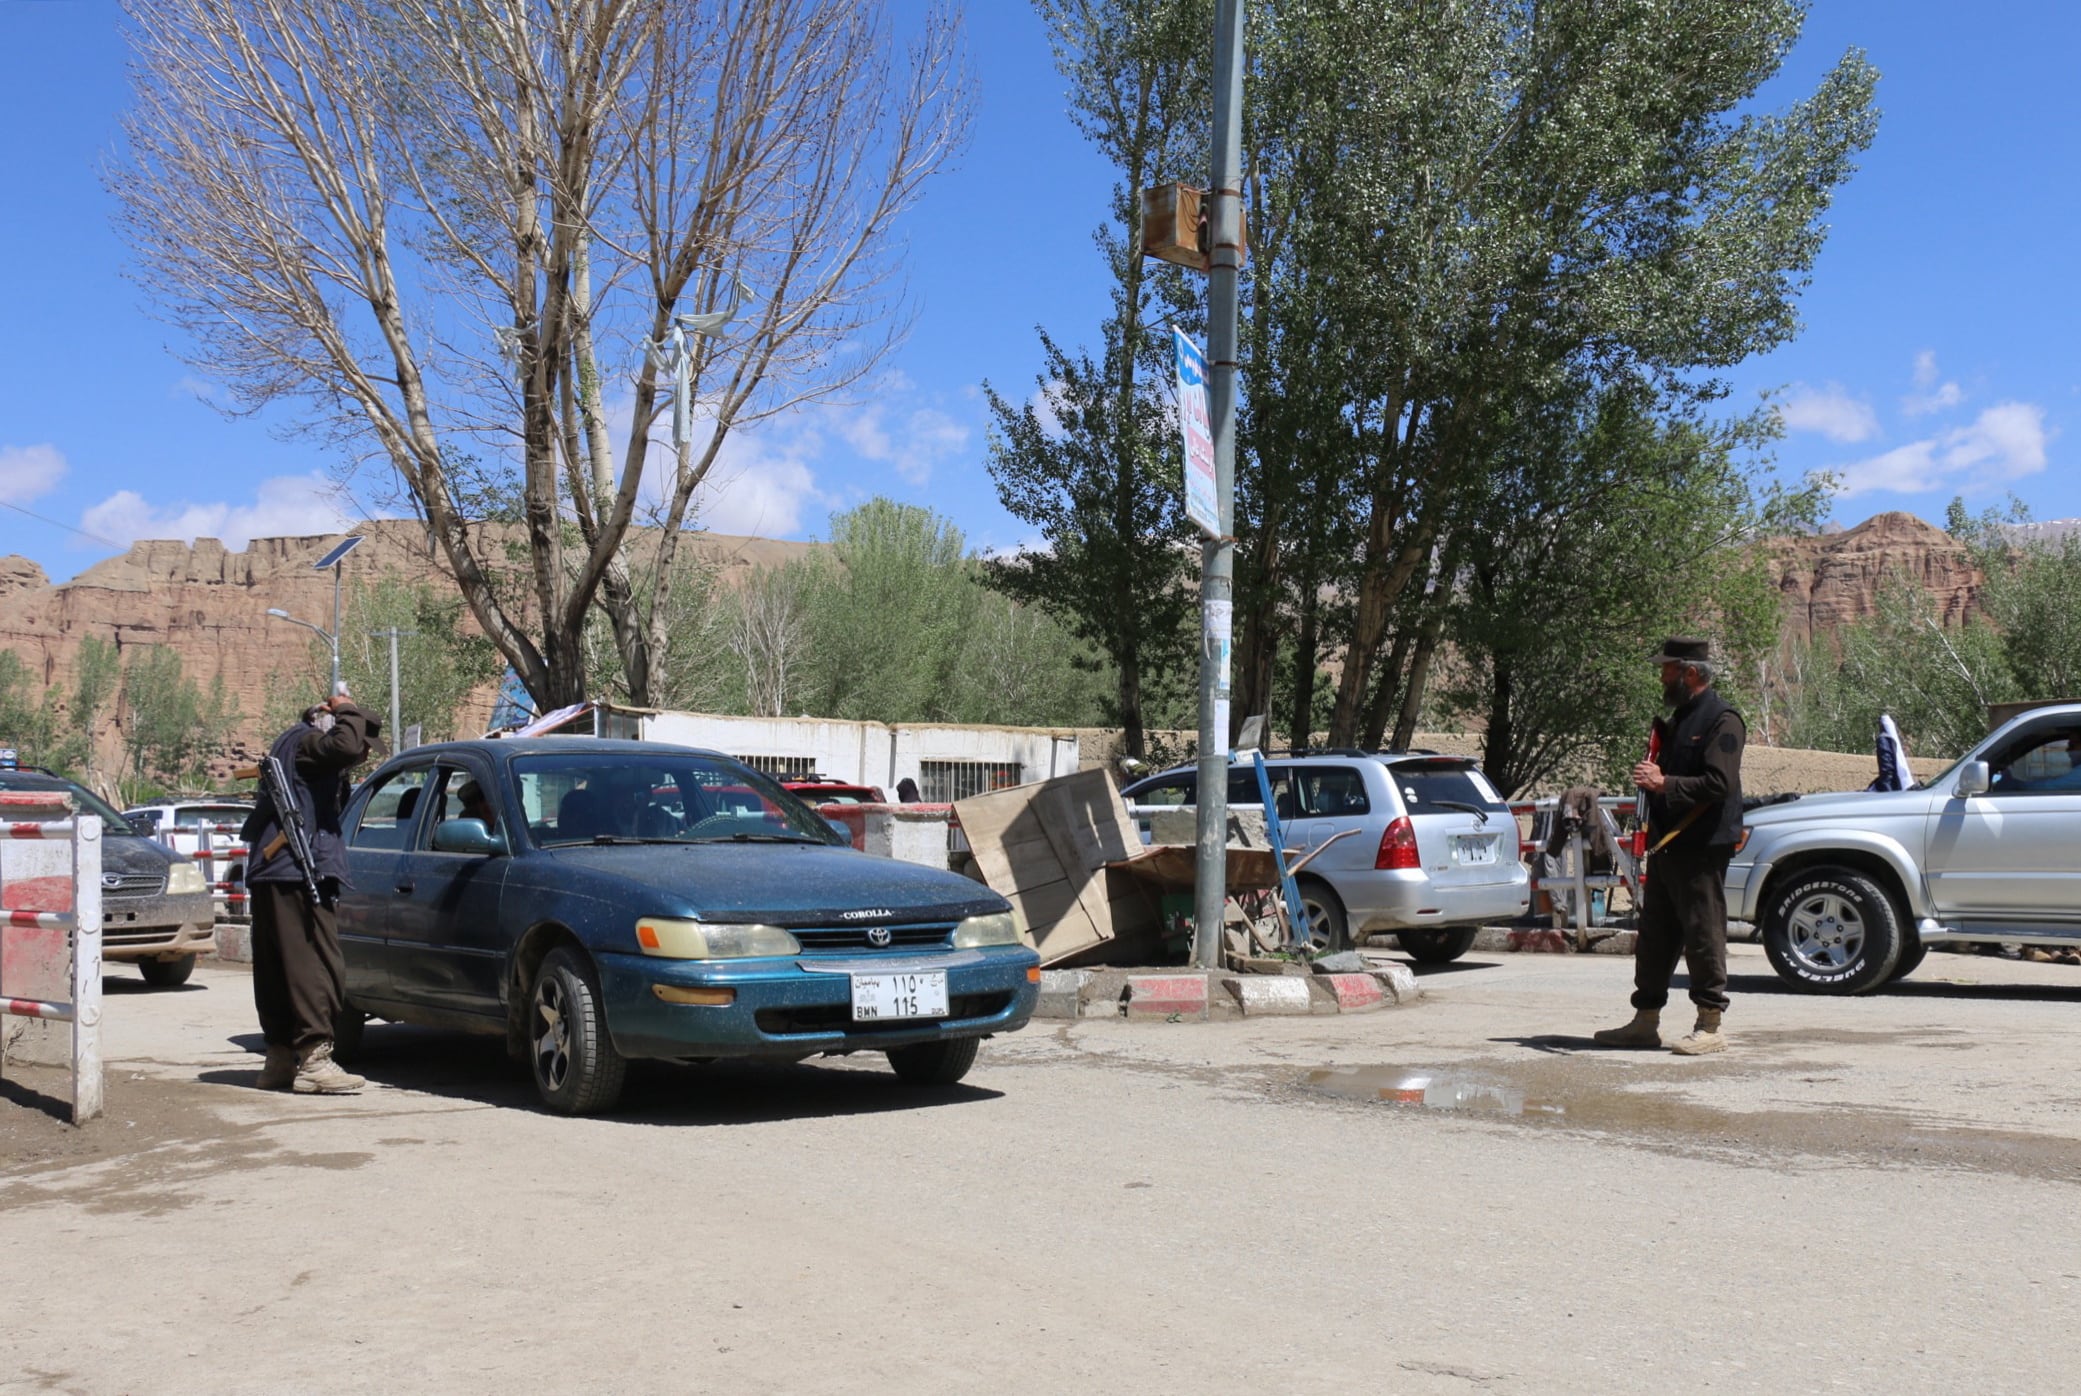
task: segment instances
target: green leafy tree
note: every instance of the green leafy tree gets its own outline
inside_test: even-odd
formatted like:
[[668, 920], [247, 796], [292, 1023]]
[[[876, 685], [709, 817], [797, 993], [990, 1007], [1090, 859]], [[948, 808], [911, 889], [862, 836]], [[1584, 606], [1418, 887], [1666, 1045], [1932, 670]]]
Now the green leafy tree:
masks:
[[180, 655], [169, 647], [153, 645], [134, 651], [121, 672], [120, 693], [127, 772], [122, 785], [125, 798], [135, 800], [158, 792], [203, 784], [207, 759], [220, 753], [240, 719], [237, 704], [228, 697], [219, 675], [206, 693], [185, 671]]
[[14, 650], [0, 650], [0, 746], [14, 747], [23, 763], [49, 765], [63, 763], [59, 732], [64, 715], [55, 690], [46, 688]]

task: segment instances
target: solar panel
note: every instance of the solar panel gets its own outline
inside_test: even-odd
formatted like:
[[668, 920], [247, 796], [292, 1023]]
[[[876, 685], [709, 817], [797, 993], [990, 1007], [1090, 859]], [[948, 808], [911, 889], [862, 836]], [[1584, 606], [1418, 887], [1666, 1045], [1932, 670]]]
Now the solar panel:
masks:
[[322, 570], [334, 566], [358, 545], [363, 540], [361, 535], [349, 535], [344, 538], [321, 558], [313, 564], [314, 570]]

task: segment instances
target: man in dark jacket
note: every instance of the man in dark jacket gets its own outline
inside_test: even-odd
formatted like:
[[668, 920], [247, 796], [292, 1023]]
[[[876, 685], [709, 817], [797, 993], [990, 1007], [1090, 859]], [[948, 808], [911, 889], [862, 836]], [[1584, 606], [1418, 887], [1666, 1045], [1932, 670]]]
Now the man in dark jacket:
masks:
[[[366, 1083], [332, 1061], [334, 1023], [344, 1004], [344, 968], [337, 932], [335, 907], [348, 870], [339, 820], [352, 785], [347, 772], [366, 758], [382, 724], [341, 694], [305, 712], [303, 719], [275, 740], [269, 753], [280, 762], [299, 809], [280, 813], [264, 800], [247, 822], [248, 861], [246, 882], [251, 898], [254, 995], [268, 1055], [259, 1082], [262, 1088], [324, 1094], [352, 1093]], [[280, 834], [282, 818], [299, 818], [312, 845], [322, 904], [311, 905], [301, 872]]]
[[1742, 717], [1713, 690], [1708, 643], [1694, 637], [1671, 637], [1652, 661], [1661, 664], [1664, 701], [1674, 712], [1656, 723], [1658, 757], [1638, 763], [1631, 774], [1648, 799], [1650, 860], [1638, 917], [1632, 1021], [1624, 1027], [1595, 1032], [1596, 1042], [1615, 1047], [1660, 1048], [1659, 1019], [1679, 957], [1686, 962], [1697, 1019], [1692, 1033], [1668, 1045], [1678, 1054], [1699, 1055], [1725, 1050], [1720, 1021], [1728, 1004], [1724, 878], [1742, 828], [1741, 761], [1747, 733]]

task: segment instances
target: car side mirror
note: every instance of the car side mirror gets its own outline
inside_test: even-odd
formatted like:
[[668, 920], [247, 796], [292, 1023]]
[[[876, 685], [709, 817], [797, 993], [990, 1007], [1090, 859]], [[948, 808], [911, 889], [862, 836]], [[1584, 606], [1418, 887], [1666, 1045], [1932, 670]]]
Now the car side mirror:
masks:
[[1960, 768], [1955, 787], [1955, 794], [1960, 797], [1970, 797], [1988, 792], [1991, 787], [1991, 774], [1988, 762], [1975, 760], [1963, 763]]
[[844, 846], [850, 847], [852, 842], [852, 829], [843, 821], [835, 818], [825, 817], [824, 822], [834, 836], [837, 843]]
[[443, 821], [436, 826], [432, 842], [435, 851], [483, 856], [505, 855], [509, 849], [504, 835], [491, 832], [482, 820], [474, 818], [457, 818]]

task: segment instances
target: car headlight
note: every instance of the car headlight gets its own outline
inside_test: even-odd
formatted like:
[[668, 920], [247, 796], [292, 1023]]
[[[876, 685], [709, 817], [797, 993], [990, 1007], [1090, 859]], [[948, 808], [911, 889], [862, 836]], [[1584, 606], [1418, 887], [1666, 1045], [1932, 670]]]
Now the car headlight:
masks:
[[1752, 829], [1748, 826], [1744, 825], [1740, 830], [1733, 852], [1737, 855], [1744, 849], [1752, 834]]
[[1022, 941], [1013, 913], [1000, 912], [966, 918], [956, 926], [952, 939], [953, 948], [959, 949], [1018, 944]]
[[189, 894], [206, 892], [208, 888], [201, 866], [191, 862], [176, 862], [169, 866], [166, 888], [168, 894]]
[[724, 959], [792, 955], [801, 952], [797, 939], [780, 927], [756, 923], [715, 924], [683, 919], [645, 918], [636, 923], [636, 937], [640, 948], [649, 956], [677, 959]]

